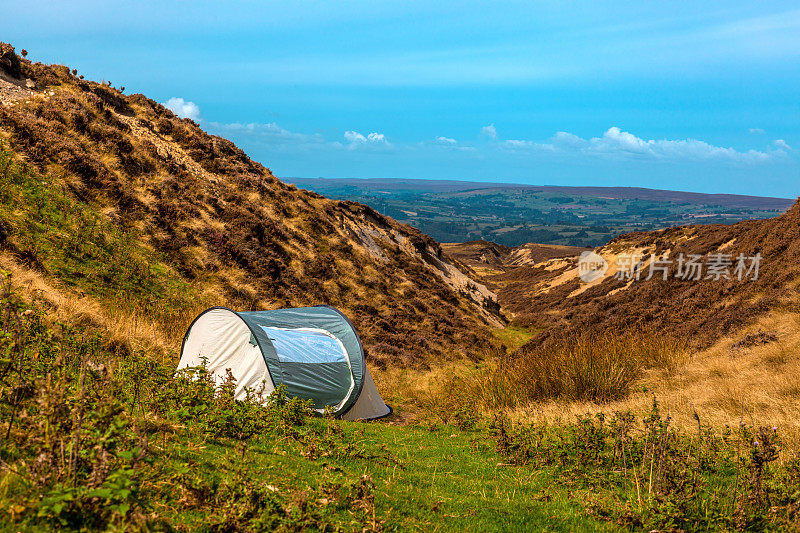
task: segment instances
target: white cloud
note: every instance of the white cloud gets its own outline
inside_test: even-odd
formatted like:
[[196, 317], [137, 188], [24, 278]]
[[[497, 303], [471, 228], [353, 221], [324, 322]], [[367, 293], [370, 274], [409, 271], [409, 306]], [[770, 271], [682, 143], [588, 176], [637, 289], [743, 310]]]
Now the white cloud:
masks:
[[533, 150], [545, 152], [551, 152], [574, 151], [581, 150], [588, 146], [589, 142], [573, 134], [561, 131], [556, 133], [548, 142], [538, 142], [527, 140], [507, 140], [502, 143], [502, 147], [513, 150]]
[[201, 120], [200, 108], [194, 102], [186, 101], [182, 98], [176, 97], [172, 97], [165, 103], [163, 105], [181, 118], [187, 118], [196, 121], [196, 122]]
[[767, 153], [750, 150], [746, 152], [739, 152], [732, 148], [721, 147], [712, 145], [703, 141], [693, 139], [675, 140], [645, 140], [638, 137], [617, 127], [610, 127], [601, 138], [592, 138], [589, 142], [588, 150], [599, 154], [612, 155], [618, 155], [658, 159], [687, 160], [726, 159], [745, 162], [753, 162], [764, 161], [770, 157]]
[[236, 142], [242, 141], [253, 142], [271, 149], [285, 152], [315, 150], [315, 151], [328, 149], [339, 150], [345, 149], [354, 150], [359, 148], [372, 149], [393, 147], [383, 133], [373, 132], [365, 135], [353, 130], [349, 130], [344, 133], [344, 142], [326, 139], [321, 133], [308, 134], [293, 132], [282, 127], [275, 123], [227, 123], [207, 122], [204, 124], [210, 132], [230, 138]]
[[493, 123], [491, 125], [485, 126], [481, 129], [481, 134], [493, 140], [497, 140], [497, 132], [495, 127]]
[[354, 131], [347, 131], [343, 134], [346, 140], [351, 143], [356, 143], [363, 144], [367, 142], [366, 137], [359, 133]]
[[503, 145], [510, 148], [515, 149], [540, 148], [543, 148], [545, 145], [531, 141], [523, 140], [516, 140], [511, 139], [503, 141]]
[[320, 134], [307, 134], [294, 132], [286, 129], [275, 123], [229, 123], [203, 122], [209, 132], [228, 138], [238, 144], [247, 151], [252, 150], [254, 146], [262, 149], [266, 148], [271, 152], [281, 152], [285, 153], [294, 152], [302, 153], [304, 152], [325, 150], [332, 147], [342, 149], [341, 143], [330, 143]]
[[406, 155], [408, 159], [441, 157], [442, 151], [465, 153], [464, 157], [484, 161], [499, 157], [498, 162], [508, 157], [521, 158], [535, 157], [542, 162], [555, 162], [559, 164], [582, 163], [603, 160], [610, 162], [638, 161], [645, 162], [667, 162], [677, 164], [707, 163], [728, 164], [760, 164], [787, 163], [796, 159], [794, 149], [783, 139], [774, 140], [762, 150], [744, 150], [714, 145], [697, 139], [645, 139], [616, 127], [611, 127], [599, 136], [586, 138], [564, 131], [557, 132], [547, 140], [499, 139], [493, 125], [487, 126], [482, 130], [483, 137], [494, 134], [490, 143], [478, 143], [439, 136], [426, 141], [391, 144], [384, 133], [374, 132], [364, 134], [354, 130], [346, 130], [339, 139], [330, 139], [319, 133], [308, 134], [291, 131], [273, 123], [229, 123], [203, 122], [209, 131], [229, 138], [248, 149], [268, 150], [266, 154], [339, 153], [347, 157], [370, 153], [374, 154], [392, 152]]
[[387, 140], [384, 134], [375, 132], [370, 133], [366, 136], [358, 132], [351, 130], [349, 130], [344, 133], [345, 140], [349, 143], [348, 148], [353, 149], [363, 146], [378, 146], [376, 145], [390, 146], [390, 144]]
[[540, 142], [520, 140], [508, 140], [503, 142], [501, 146], [506, 149], [518, 151], [522, 150], [566, 154], [578, 154], [617, 159], [645, 159], [669, 161], [690, 161], [723, 160], [745, 163], [756, 163], [769, 161], [776, 156], [786, 155], [782, 150], [791, 149], [782, 139], [773, 143], [779, 150], [758, 151], [754, 150], [740, 151], [733, 148], [716, 146], [700, 140], [692, 139], [668, 140], [642, 139], [617, 127], [611, 127], [600, 137], [584, 139], [568, 132], [557, 132], [548, 142]]
[[567, 132], [559, 131], [552, 137], [551, 142], [556, 145], [562, 146], [577, 147], [584, 147], [588, 142], [578, 136]]
[[788, 151], [792, 151], [793, 149], [782, 139], [778, 139], [773, 142], [773, 145], [780, 149]]
[[750, 128], [749, 131], [752, 134], [763, 134], [764, 132], [764, 130], [760, 128]]
[[319, 134], [306, 134], [293, 132], [283, 128], [275, 123], [219, 123], [213, 122], [207, 124], [209, 130], [222, 135], [240, 136], [245, 135], [266, 144], [283, 146], [288, 145], [320, 145], [326, 142], [323, 136]]

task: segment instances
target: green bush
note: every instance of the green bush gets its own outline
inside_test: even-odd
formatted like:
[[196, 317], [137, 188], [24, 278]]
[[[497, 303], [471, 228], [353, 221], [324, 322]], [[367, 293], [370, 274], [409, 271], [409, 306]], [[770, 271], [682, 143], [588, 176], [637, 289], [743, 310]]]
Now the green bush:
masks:
[[142, 245], [134, 228], [113, 223], [109, 218], [88, 204], [78, 201], [49, 174], [37, 172], [17, 160], [0, 142], [0, 243], [28, 265], [53, 276], [69, 286], [97, 297], [109, 308], [120, 308], [154, 317], [170, 326], [176, 316], [183, 317], [187, 309], [193, 309], [198, 295], [177, 273], [167, 266], [165, 258]]
[[797, 525], [800, 490], [800, 458], [791, 454], [780, 461], [781, 444], [777, 429], [742, 425], [735, 431], [730, 429], [717, 433], [699, 423], [697, 435], [690, 435], [673, 429], [670, 416], [663, 416], [655, 399], [651, 413], [639, 420], [628, 413], [619, 413], [609, 419], [602, 415], [578, 417], [577, 422], [552, 426], [512, 424], [505, 416], [496, 416], [492, 429], [498, 451], [514, 464], [523, 465], [551, 473], [562, 486], [590, 491], [585, 506], [590, 514], [632, 528], [650, 530], [757, 530], [793, 527]]

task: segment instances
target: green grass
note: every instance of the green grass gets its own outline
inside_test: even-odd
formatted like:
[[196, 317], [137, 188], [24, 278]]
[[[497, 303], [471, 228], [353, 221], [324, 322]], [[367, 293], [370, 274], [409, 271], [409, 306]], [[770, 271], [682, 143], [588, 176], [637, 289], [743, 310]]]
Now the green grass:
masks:
[[95, 330], [46, 322], [42, 314], [19, 300], [7, 282], [0, 283], [0, 531], [81, 530], [216, 531], [521, 531], [684, 530], [778, 530], [799, 525], [800, 457], [782, 451], [777, 429], [744, 427], [720, 434], [700, 425], [695, 435], [675, 431], [654, 404], [653, 414], [639, 421], [629, 414], [550, 425], [511, 424], [500, 415], [491, 420], [462, 405], [445, 424], [430, 421], [401, 426], [385, 422], [355, 423], [310, 416], [309, 403], [289, 398], [282, 388], [264, 404], [233, 400], [234, 383], [230, 380], [216, 391], [207, 372], [173, 376], [172, 368], [155, 363], [146, 353], [132, 353], [116, 344], [109, 345]]
[[[364, 475], [369, 476], [375, 484], [375, 515], [387, 530], [448, 531], [582, 531], [596, 531], [610, 528], [586, 516], [584, 510], [563, 491], [556, 501], [546, 501], [543, 490], [554, 481], [547, 476], [524, 468], [505, 465], [504, 459], [495, 452], [493, 444], [484, 434], [466, 432], [447, 426], [431, 431], [422, 428], [340, 422], [333, 422], [342, 428], [344, 439], [355, 442], [360, 454], [366, 456], [309, 460], [300, 456], [302, 449], [293, 443], [286, 444], [268, 436], [247, 451], [245, 468], [286, 493], [302, 491], [318, 495], [325, 484], [345, 484]], [[208, 447], [192, 457], [196, 467], [210, 471], [241, 461], [235, 450], [223, 447]], [[205, 517], [197, 516], [198, 522], [188, 522], [192, 528], [200, 525]]]
[[493, 330], [494, 336], [511, 352], [515, 351], [525, 344], [538, 333], [542, 331], [541, 328], [521, 326], [515, 326], [511, 325], [504, 328], [500, 328]]
[[489, 531], [532, 530], [594, 531], [604, 526], [585, 516], [582, 507], [565, 492], [543, 492], [553, 481], [535, 470], [505, 464], [489, 432], [437, 424], [431, 427], [354, 423], [309, 416], [304, 402], [273, 394], [267, 406], [235, 401], [228, 385], [216, 392], [202, 370], [197, 379], [173, 378], [171, 368], [151, 362], [146, 355], [107, 345], [94, 330], [47, 323], [41, 314], [19, 300], [5, 280], [0, 292], [0, 530], [16, 531], [61, 530], [166, 529], [218, 531], [321, 530], [455, 531], [464, 529]]
[[496, 417], [493, 429], [500, 449], [510, 462], [548, 473], [562, 490], [571, 489], [590, 515], [603, 518], [621, 527], [647, 531], [797, 531], [800, 524], [798, 501], [800, 482], [800, 458], [795, 450], [783, 448], [782, 433], [773, 427], [755, 427], [742, 423], [736, 428], [726, 427], [719, 432], [698, 421], [696, 432], [679, 431], [672, 427], [670, 415], [661, 413], [658, 402], [654, 399], [651, 413], [639, 419], [630, 413], [578, 417], [577, 421], [555, 424], [513, 424], [502, 416]]

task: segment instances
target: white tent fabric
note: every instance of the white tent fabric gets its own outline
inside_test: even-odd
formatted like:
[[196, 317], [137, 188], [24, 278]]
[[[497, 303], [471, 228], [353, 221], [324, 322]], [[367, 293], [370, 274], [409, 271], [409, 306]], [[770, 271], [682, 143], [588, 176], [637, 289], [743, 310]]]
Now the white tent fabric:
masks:
[[368, 369], [367, 369], [361, 393], [357, 401], [341, 418], [347, 420], [375, 419], [385, 417], [392, 413], [392, 409], [385, 403], [378, 392], [374, 382]]
[[245, 399], [248, 388], [258, 392], [264, 386], [263, 393], [267, 397], [275, 388], [258, 345], [250, 342], [251, 332], [245, 323], [233, 312], [223, 309], [214, 309], [205, 313], [196, 320], [191, 329], [192, 334], [187, 336], [178, 369], [201, 366], [205, 357], [207, 370], [212, 374], [218, 386], [224, 383], [227, 374], [225, 370], [230, 369], [236, 380], [235, 399]]

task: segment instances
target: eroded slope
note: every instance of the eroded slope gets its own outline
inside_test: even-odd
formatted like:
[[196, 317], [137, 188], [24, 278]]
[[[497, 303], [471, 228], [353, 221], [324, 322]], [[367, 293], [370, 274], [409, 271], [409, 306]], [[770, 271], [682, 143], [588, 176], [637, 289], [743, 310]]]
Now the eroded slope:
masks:
[[[503, 307], [515, 315], [517, 322], [547, 327], [544, 337], [565, 331], [604, 331], [627, 328], [642, 328], [686, 339], [704, 347], [775, 309], [795, 309], [799, 302], [798, 285], [800, 281], [800, 203], [781, 216], [773, 219], [741, 222], [733, 225], [697, 225], [623, 235], [595, 251], [608, 261], [609, 267], [604, 277], [587, 284], [578, 279], [577, 257], [557, 259], [509, 270], [485, 279], [497, 290]], [[678, 259], [682, 253], [686, 258], [691, 254], [704, 256], [706, 266], [710, 255], [723, 254], [734, 262], [726, 271], [731, 279], [713, 279], [705, 269], [700, 280], [678, 278]], [[748, 258], [761, 254], [760, 271], [755, 281], [750, 274], [740, 281], [734, 273], [736, 259], [740, 254]], [[619, 279], [618, 273], [625, 258], [632, 254], [641, 256], [641, 280]], [[648, 280], [651, 253], [661, 258], [666, 252], [671, 259], [666, 281], [661, 270]]]

